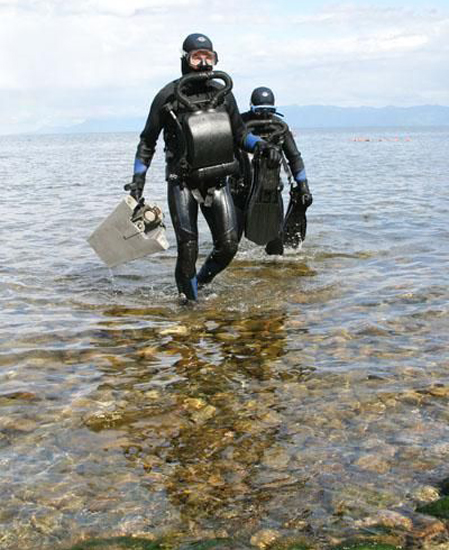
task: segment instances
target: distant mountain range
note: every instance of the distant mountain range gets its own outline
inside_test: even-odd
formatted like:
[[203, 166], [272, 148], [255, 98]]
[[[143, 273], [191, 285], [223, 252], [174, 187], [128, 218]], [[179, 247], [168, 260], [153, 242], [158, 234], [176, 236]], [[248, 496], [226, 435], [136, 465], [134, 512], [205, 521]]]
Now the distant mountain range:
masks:
[[402, 107], [389, 106], [380, 108], [368, 107], [357, 107], [315, 106], [297, 106], [293, 105], [278, 109], [284, 114], [290, 125], [305, 128], [369, 127], [430, 126], [449, 126], [449, 107], [425, 105], [424, 106]]
[[[399, 107], [391, 106], [379, 108], [369, 107], [345, 107], [313, 105], [309, 106], [290, 105], [278, 108], [292, 128], [327, 128], [398, 127], [449, 126], [449, 107], [428, 105], [409, 107]], [[78, 124], [66, 127], [49, 127], [41, 128], [38, 133], [86, 133], [109, 132], [133, 132], [140, 133], [145, 123], [147, 113], [142, 113], [142, 117], [124, 118], [90, 119]]]

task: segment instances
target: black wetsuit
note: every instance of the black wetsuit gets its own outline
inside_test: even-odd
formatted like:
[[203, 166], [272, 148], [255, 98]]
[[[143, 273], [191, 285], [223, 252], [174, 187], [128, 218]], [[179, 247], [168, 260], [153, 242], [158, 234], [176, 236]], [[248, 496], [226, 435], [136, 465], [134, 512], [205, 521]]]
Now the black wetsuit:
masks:
[[[179, 121], [186, 112], [185, 108], [175, 97], [174, 93], [177, 80], [165, 86], [154, 98], [145, 127], [141, 134], [136, 156], [135, 171], [144, 171], [150, 164], [155, 151], [157, 141], [162, 129], [165, 143], [166, 177], [168, 184], [168, 202], [177, 242], [178, 252], [175, 274], [178, 291], [185, 294], [188, 299], [197, 299], [197, 284], [204, 284], [209, 282], [230, 263], [237, 251], [238, 243], [237, 221], [234, 206], [225, 177], [212, 180], [209, 185], [215, 188], [210, 206], [199, 205], [211, 231], [213, 239], [213, 250], [196, 276], [196, 264], [198, 253], [198, 203], [193, 194], [189, 185], [189, 179], [180, 167], [180, 157], [183, 153], [182, 142], [179, 135]], [[232, 129], [235, 149], [239, 150], [243, 146], [248, 133], [242, 119], [232, 93], [228, 93], [219, 107], [228, 113]], [[185, 93], [190, 97], [205, 101], [212, 98], [221, 85], [215, 81], [190, 82]]]
[[[251, 163], [249, 159], [248, 154], [240, 150], [236, 152], [240, 163], [240, 176], [237, 178], [231, 176], [230, 181], [231, 192], [236, 208], [236, 213], [238, 221], [238, 238], [241, 239], [244, 229], [245, 209], [250, 188], [252, 175], [251, 168]], [[301, 154], [298, 149], [291, 131], [287, 129], [279, 143], [290, 168], [292, 174], [295, 178], [305, 172], [304, 164]], [[273, 113], [266, 113], [262, 114], [254, 112], [250, 110], [242, 114], [242, 119], [246, 125], [252, 121], [266, 121], [266, 129], [263, 125], [252, 128], [252, 133], [270, 141], [270, 122], [278, 120], [285, 123], [280, 117]], [[270, 248], [281, 254], [283, 253], [282, 241], [282, 236], [280, 235], [275, 244], [269, 242], [267, 246], [267, 252]]]

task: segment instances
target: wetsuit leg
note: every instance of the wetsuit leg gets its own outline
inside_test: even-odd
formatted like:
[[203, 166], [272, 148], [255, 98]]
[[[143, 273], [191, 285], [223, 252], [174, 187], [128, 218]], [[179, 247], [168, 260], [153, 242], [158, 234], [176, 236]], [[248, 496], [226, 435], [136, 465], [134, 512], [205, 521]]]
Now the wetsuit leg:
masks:
[[237, 224], [238, 238], [239, 243], [241, 239], [244, 231], [245, 216], [246, 196], [240, 196], [233, 194], [232, 196], [235, 208]]
[[177, 241], [177, 249], [178, 253], [175, 271], [175, 277], [178, 290], [180, 293], [184, 293], [188, 300], [197, 300], [196, 262], [198, 254], [198, 229], [197, 225], [198, 211], [198, 204], [186, 186], [169, 184], [168, 189], [168, 201], [170, 213]]
[[237, 251], [238, 245], [238, 228], [234, 204], [227, 185], [216, 190], [212, 204], [207, 207], [202, 205], [202, 211], [211, 231], [213, 239], [214, 247], [198, 274], [198, 284], [203, 285], [208, 283], [231, 262]]

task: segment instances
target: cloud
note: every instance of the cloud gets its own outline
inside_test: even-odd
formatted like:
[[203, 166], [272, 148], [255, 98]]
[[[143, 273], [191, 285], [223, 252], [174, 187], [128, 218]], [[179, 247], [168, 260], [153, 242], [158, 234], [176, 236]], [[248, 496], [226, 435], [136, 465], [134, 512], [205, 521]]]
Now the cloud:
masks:
[[169, 9], [194, 6], [200, 4], [202, 0], [126, 0], [126, 3], [122, 0], [20, 0], [16, 1], [8, 0], [0, 0], [0, 9], [10, 9], [18, 12], [30, 12], [56, 16], [59, 15], [82, 14], [87, 14], [91, 16], [99, 15], [111, 15], [119, 17], [130, 17], [142, 11], [153, 12], [170, 10]]
[[[291, 25], [296, 30], [288, 32], [289, 26], [285, 26], [282, 34], [266, 33], [263, 26], [258, 32], [245, 37], [246, 48], [253, 51], [252, 60], [253, 74], [269, 74], [271, 81], [276, 83], [284, 103], [323, 103], [345, 105], [361, 104], [379, 106], [391, 103], [406, 105], [430, 102], [449, 103], [449, 90], [445, 67], [449, 60], [449, 17], [435, 11], [416, 12], [409, 9], [362, 8], [357, 6], [344, 5], [305, 16], [292, 17]], [[271, 30], [279, 28], [278, 22], [271, 20]]]
[[344, 105], [369, 105], [435, 103], [449, 104], [447, 68], [449, 57], [449, 13], [429, 8], [383, 7], [359, 4], [336, 4], [313, 8], [312, 2], [305, 13], [300, 6], [280, 0], [275, 5], [267, 0], [229, 1], [225, 5], [219, 0], [18, 0], [0, 0], [0, 108], [1, 132], [11, 128], [33, 128], [48, 120], [78, 120], [92, 115], [103, 116], [116, 112], [133, 115], [146, 110], [150, 98], [163, 84], [179, 75], [179, 61], [182, 39], [191, 32], [204, 32], [212, 38], [220, 58], [219, 68], [229, 71], [235, 81], [235, 94], [244, 108], [253, 87], [264, 84], [274, 88], [281, 104], [296, 103], [302, 104], [321, 103]]

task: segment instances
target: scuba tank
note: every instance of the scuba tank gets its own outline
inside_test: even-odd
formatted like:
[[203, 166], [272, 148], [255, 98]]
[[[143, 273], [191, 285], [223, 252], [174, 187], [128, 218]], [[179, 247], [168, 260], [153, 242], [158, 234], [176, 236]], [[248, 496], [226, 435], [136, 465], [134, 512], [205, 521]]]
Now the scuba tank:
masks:
[[[199, 189], [204, 196], [209, 187], [213, 187], [217, 180], [238, 172], [239, 165], [234, 155], [234, 138], [230, 119], [223, 101], [225, 96], [231, 91], [233, 84], [229, 75], [221, 71], [209, 71], [198, 73], [189, 73], [183, 76], [176, 84], [174, 92], [175, 98], [185, 110], [177, 116], [171, 111], [172, 116], [176, 119], [179, 137], [183, 150], [180, 162], [181, 170], [188, 186], [194, 189]], [[225, 85], [221, 88], [207, 90], [207, 94], [213, 96], [206, 99], [187, 95], [188, 85], [214, 80], [222, 80]]]
[[[252, 161], [252, 181], [246, 207], [245, 232], [246, 238], [259, 245], [264, 245], [278, 237], [282, 233], [283, 217], [282, 184], [280, 176], [281, 165], [271, 169], [267, 165], [267, 159], [256, 152]], [[282, 139], [289, 127], [283, 121], [275, 119], [249, 120], [247, 126], [249, 130], [259, 135], [263, 133], [265, 139], [271, 143], [281, 147]]]

